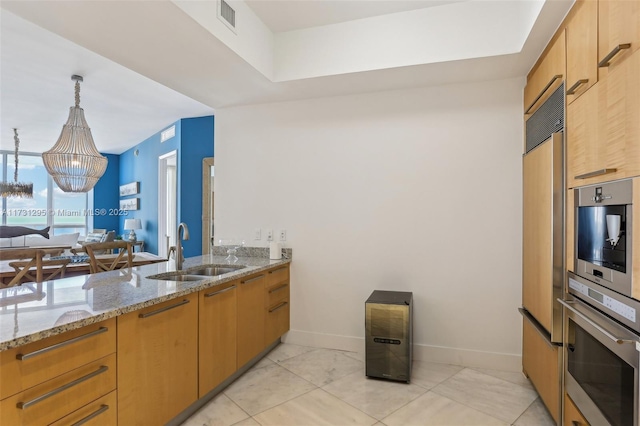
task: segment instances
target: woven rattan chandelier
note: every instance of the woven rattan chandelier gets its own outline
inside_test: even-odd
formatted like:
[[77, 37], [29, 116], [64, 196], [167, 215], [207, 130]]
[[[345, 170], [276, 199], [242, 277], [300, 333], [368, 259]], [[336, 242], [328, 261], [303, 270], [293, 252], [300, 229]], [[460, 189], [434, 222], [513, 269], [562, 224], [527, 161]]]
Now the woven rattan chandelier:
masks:
[[83, 109], [79, 107], [80, 99], [80, 83], [84, 79], [80, 76], [74, 75], [70, 78], [75, 81], [75, 106], [70, 107], [69, 117], [61, 132], [59, 139], [51, 149], [42, 154], [44, 165], [60, 189], [66, 192], [87, 192], [93, 188], [105, 171], [107, 166], [107, 158], [101, 155], [94, 144], [90, 129], [85, 119]]
[[19, 140], [17, 130], [18, 129], [14, 128], [14, 140], [15, 150], [14, 155], [15, 161], [14, 178], [14, 182], [4, 182], [0, 183], [0, 196], [5, 197], [10, 197], [33, 198], [33, 183], [18, 182], [18, 162]]

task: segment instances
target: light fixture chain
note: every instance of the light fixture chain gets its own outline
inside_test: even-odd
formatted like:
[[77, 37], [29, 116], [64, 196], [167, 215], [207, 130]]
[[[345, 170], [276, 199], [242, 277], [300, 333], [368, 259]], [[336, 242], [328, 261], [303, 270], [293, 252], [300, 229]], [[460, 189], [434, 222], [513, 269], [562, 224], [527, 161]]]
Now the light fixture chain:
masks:
[[76, 80], [75, 85], [75, 107], [78, 108], [80, 103], [80, 85], [78, 80]]
[[14, 156], [15, 160], [14, 181], [14, 182], [18, 183], [18, 158], [19, 144], [19, 140], [17, 130], [18, 129], [14, 128], [14, 133], [15, 151]]

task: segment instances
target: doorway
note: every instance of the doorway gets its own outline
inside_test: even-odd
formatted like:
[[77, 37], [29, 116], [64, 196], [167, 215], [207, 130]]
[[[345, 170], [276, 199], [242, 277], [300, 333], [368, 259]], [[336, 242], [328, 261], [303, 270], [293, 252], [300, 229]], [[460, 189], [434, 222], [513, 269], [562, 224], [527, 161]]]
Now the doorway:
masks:
[[158, 255], [167, 258], [170, 247], [176, 244], [177, 214], [177, 151], [174, 150], [159, 157], [158, 180], [159, 184], [158, 199]]
[[202, 234], [202, 254], [205, 255], [211, 253], [211, 246], [213, 245], [214, 227], [214, 157], [207, 157], [203, 159], [202, 174], [202, 185], [203, 191], [202, 198], [203, 202], [202, 206], [203, 210], [202, 215], [203, 219]]

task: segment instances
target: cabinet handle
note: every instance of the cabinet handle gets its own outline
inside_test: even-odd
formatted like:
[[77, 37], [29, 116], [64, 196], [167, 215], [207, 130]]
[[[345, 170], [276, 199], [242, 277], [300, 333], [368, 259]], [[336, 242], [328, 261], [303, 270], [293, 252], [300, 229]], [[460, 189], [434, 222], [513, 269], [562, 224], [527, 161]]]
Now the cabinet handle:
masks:
[[103, 413], [109, 409], [109, 406], [105, 404], [102, 404], [99, 409], [80, 420], [72, 425], [73, 426], [80, 426], [86, 423], [90, 420], [98, 416]]
[[580, 79], [572, 86], [566, 91], [566, 95], [572, 95], [576, 93], [577, 88], [583, 84], [589, 83], [587, 82], [590, 80], [586, 79]]
[[70, 382], [62, 386], [44, 394], [29, 401], [25, 402], [18, 402], [15, 406], [19, 409], [25, 409], [40, 402], [83, 382], [89, 379], [105, 372], [110, 368], [103, 365], [97, 370], [91, 373]]
[[571, 426], [579, 426], [582, 424], [579, 421], [575, 420], [573, 420], [571, 424], [573, 425]]
[[283, 302], [273, 308], [269, 310], [269, 313], [272, 313], [280, 309], [288, 304], [288, 302]]
[[258, 276], [250, 279], [248, 280], [241, 281], [241, 284], [246, 284], [263, 278], [265, 276], [262, 274]]
[[615, 168], [604, 168], [606, 169], [602, 169], [583, 174], [575, 176], [575, 179], [585, 179], [602, 175], [612, 173], [614, 173], [618, 170]]
[[178, 307], [186, 304], [190, 302], [190, 301], [186, 299], [182, 301], [173, 305], [168, 306], [157, 310], [145, 313], [142, 313], [137, 316], [140, 318], [145, 318], [164, 312]]
[[287, 267], [288, 266], [284, 266], [277, 268], [269, 271], [268, 273], [271, 274], [276, 272], [280, 270], [286, 269]]
[[205, 294], [204, 297], [211, 297], [216, 295], [221, 294], [236, 288], [236, 285], [233, 285], [229, 287], [215, 292]]
[[609, 66], [612, 59], [619, 53], [623, 50], [628, 49], [631, 47], [631, 43], [623, 43], [625, 44], [620, 44], [618, 45], [608, 54], [598, 63], [598, 67], [600, 68], [607, 67]]
[[284, 284], [279, 286], [275, 288], [269, 290], [269, 294], [276, 292], [285, 288], [290, 284], [286, 283]]
[[92, 332], [70, 339], [57, 344], [52, 345], [45, 348], [40, 349], [30, 353], [24, 354], [17, 354], [16, 359], [23, 361], [50, 351], [57, 349], [100, 334], [104, 333], [108, 331], [108, 327], [100, 327], [100, 328]]
[[544, 94], [553, 84], [556, 80], [562, 78], [562, 75], [554, 75], [547, 85], [544, 87], [540, 93], [529, 106], [526, 110], [525, 113], [527, 115], [532, 108], [540, 99]]
[[568, 300], [557, 299], [557, 301], [572, 312], [604, 335], [611, 340], [618, 344], [635, 343], [635, 340], [625, 339], [621, 338], [612, 334], [572, 307], [569, 305], [576, 302]]

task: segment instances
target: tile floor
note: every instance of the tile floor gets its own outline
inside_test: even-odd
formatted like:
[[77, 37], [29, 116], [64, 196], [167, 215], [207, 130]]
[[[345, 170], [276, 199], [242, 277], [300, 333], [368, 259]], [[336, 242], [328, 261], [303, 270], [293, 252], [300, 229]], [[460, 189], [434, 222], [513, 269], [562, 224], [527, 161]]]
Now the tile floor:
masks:
[[463, 368], [458, 366], [414, 361], [411, 384], [406, 384], [366, 378], [364, 374], [364, 364], [357, 353], [281, 344], [185, 422], [184, 426], [272, 425], [276, 426], [347, 425], [406, 426], [410, 425], [465, 426], [478, 425], [552, 426], [554, 423], [529, 382], [522, 374], [495, 370]]

